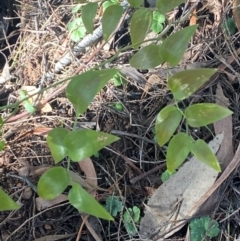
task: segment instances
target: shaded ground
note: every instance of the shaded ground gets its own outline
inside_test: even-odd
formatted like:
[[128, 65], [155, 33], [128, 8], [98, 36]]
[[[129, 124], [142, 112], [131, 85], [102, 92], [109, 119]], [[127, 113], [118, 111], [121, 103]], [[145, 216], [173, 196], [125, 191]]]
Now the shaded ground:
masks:
[[[90, 106], [86, 114], [79, 119], [79, 124], [84, 127], [95, 129], [117, 135], [122, 139], [99, 153], [99, 157], [92, 157], [98, 180], [99, 187], [108, 189], [110, 193], [99, 191], [97, 197], [103, 205], [108, 195], [118, 196], [124, 204], [125, 208], [137, 206], [142, 210], [151, 192], [161, 184], [160, 175], [166, 169], [164, 164], [166, 149], [158, 146], [154, 140], [154, 122], [156, 114], [171, 101], [172, 97], [166, 88], [166, 76], [163, 69], [153, 73], [147, 71], [141, 75], [149, 80], [151, 76], [156, 75], [157, 82], [148, 81], [149, 88], [133, 79], [128, 78], [128, 84], [117, 88], [111, 81], [96, 97]], [[64, 202], [39, 211], [36, 205], [37, 194], [34, 189], [40, 176], [33, 167], [44, 167], [54, 163], [46, 143], [46, 128], [62, 126], [71, 129], [74, 121], [74, 110], [69, 102], [61, 92], [49, 101], [52, 110], [48, 112], [43, 112], [21, 118], [17, 116], [14, 121], [5, 124], [2, 131], [3, 137], [7, 142], [7, 146], [0, 154], [0, 185], [15, 201], [19, 201], [22, 206], [17, 212], [0, 212], [0, 240], [6, 241], [39, 240], [96, 240], [90, 233], [89, 228], [83, 225], [82, 217], [69, 203]], [[3, 43], [2, 52], [7, 56], [11, 70], [11, 78], [0, 87], [0, 102], [1, 106], [14, 103], [18, 100], [18, 90], [23, 86], [49, 86], [57, 81], [73, 75], [77, 69], [94, 51], [98, 47], [98, 43], [77, 59], [60, 74], [54, 74], [54, 78], [46, 78], [41, 84], [44, 73], [52, 69], [63, 53], [72, 47], [66, 25], [72, 17], [71, 9], [73, 4], [70, 0], [62, 1], [43, 1], [39, 3], [28, 0], [16, 2], [11, 17], [20, 16], [20, 27], [10, 26], [7, 34], [15, 37]], [[239, 81], [238, 72], [239, 66], [236, 51], [239, 47], [239, 32], [227, 37], [222, 28], [222, 22], [227, 18], [232, 16], [230, 0], [226, 5], [216, 4], [214, 8], [209, 8], [199, 4], [197, 11], [199, 16], [209, 16], [196, 21], [200, 26], [180, 66], [185, 66], [189, 63], [205, 64], [209, 67], [218, 67], [232, 55], [236, 57], [230, 64], [231, 70], [227, 66], [219, 76], [202, 90], [198, 92], [185, 103], [215, 102], [216, 85], [220, 83], [226, 96], [230, 102], [229, 108], [234, 111], [233, 120], [233, 143], [235, 151], [239, 142]], [[221, 198], [211, 214], [213, 219], [220, 221], [221, 233], [215, 240], [236, 240], [239, 236], [240, 231], [239, 224], [239, 169], [236, 170], [221, 187]], [[126, 231], [120, 214], [112, 223], [92, 218], [88, 219], [89, 224], [102, 240], [139, 240], [138, 235], [131, 237]], [[94, 58], [85, 69], [89, 69], [96, 64], [110, 57], [114, 51], [101, 50]], [[212, 138], [207, 128], [191, 129], [192, 136], [208, 141]], [[3, 118], [24, 112], [24, 108], [20, 107], [16, 114], [13, 108], [4, 109], [1, 113]], [[128, 52], [114, 62], [112, 66], [127, 64], [128, 57], [134, 53]], [[184, 240], [186, 233], [185, 227], [168, 240]], [[78, 164], [73, 164], [70, 169], [80, 175], [84, 175]], [[138, 181], [133, 179], [150, 170], [154, 171]], [[114, 104], [119, 102], [123, 105], [123, 111], [114, 109]], [[216, 22], [218, 15], [219, 5], [222, 11], [221, 19]], [[175, 15], [179, 17], [183, 12], [181, 7]], [[50, 239], [39, 239], [50, 235]], [[46, 92], [45, 97], [49, 95], [51, 90]], [[188, 26], [190, 22], [186, 22], [183, 26]], [[1, 59], [1, 67], [5, 58]], [[66, 166], [66, 161], [61, 165]]]

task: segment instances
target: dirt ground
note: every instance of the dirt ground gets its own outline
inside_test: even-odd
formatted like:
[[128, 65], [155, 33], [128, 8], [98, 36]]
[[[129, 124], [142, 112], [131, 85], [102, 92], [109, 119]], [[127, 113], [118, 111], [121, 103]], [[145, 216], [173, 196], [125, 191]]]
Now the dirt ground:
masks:
[[[8, 29], [1, 43], [0, 69], [9, 67], [9, 71], [5, 71], [6, 81], [0, 85], [0, 98], [1, 116], [6, 122], [1, 130], [2, 138], [8, 143], [0, 155], [0, 187], [22, 206], [19, 210], [0, 212], [0, 240], [5, 241], [100, 240], [140, 240], [138, 234], [132, 238], [125, 229], [122, 215], [118, 215], [113, 223], [91, 217], [87, 219], [82, 215], [65, 200], [54, 204], [41, 203], [35, 190], [40, 176], [49, 166], [53, 166], [54, 162], [46, 142], [46, 134], [53, 127], [64, 127], [71, 130], [74, 122], [74, 110], [64, 93], [55, 83], [66, 78], [91, 68], [114, 55], [116, 50], [107, 46], [101, 48], [102, 38], [78, 56], [60, 73], [54, 72], [55, 65], [67, 51], [72, 51], [74, 44], [70, 39], [67, 24], [73, 18], [72, 9], [74, 2], [70, 0], [33, 1], [29, 0], [20, 0], [1, 6], [2, 14], [10, 19]], [[99, 130], [119, 136], [121, 140], [98, 152], [99, 156], [91, 157], [97, 175], [99, 187], [107, 189], [108, 193], [100, 190], [97, 194], [97, 198], [101, 204], [105, 205], [106, 198], [110, 195], [118, 196], [126, 208], [136, 206], [140, 208], [142, 214], [149, 196], [162, 184], [161, 175], [166, 169], [165, 162], [166, 148], [160, 148], [154, 140], [154, 120], [160, 110], [172, 101], [172, 96], [166, 87], [166, 69], [140, 71], [137, 72], [148, 82], [143, 83], [138, 79], [127, 75], [128, 84], [116, 87], [112, 81], [96, 96], [85, 114], [79, 118], [79, 126], [95, 130]], [[239, 46], [240, 37], [238, 29], [231, 35], [227, 35], [222, 26], [224, 21], [233, 16], [232, 5], [234, 1], [204, 1], [204, 4], [199, 3], [195, 11], [199, 19], [192, 18], [177, 27], [199, 24], [199, 28], [178, 68], [183, 69], [190, 64], [218, 68], [218, 76], [210, 81], [183, 104], [206, 102], [215, 102], [217, 85], [222, 87], [224, 96], [229, 100], [228, 108], [233, 111], [231, 130], [233, 139], [229, 142], [235, 154], [240, 140], [239, 126]], [[219, 222], [221, 231], [218, 237], [212, 240], [239, 240], [240, 230], [240, 215], [239, 168], [237, 167], [221, 185], [219, 198], [216, 207], [206, 214]], [[19, 100], [19, 90], [25, 86], [30, 88], [49, 87], [44, 93], [42, 98], [49, 106], [36, 113], [29, 115], [22, 106], [16, 109], [10, 106]], [[192, 129], [190, 131], [194, 138], [202, 138], [207, 142], [213, 138], [208, 128]], [[134, 54], [132, 50], [121, 54], [110, 66], [127, 66], [130, 57]], [[127, 26], [118, 32], [112, 41], [118, 49], [129, 44], [129, 34], [119, 42], [117, 38], [127, 32]], [[186, 240], [187, 225], [167, 240]], [[87, 176], [77, 162], [71, 165], [71, 171], [83, 177]], [[179, 18], [185, 10], [183, 6], [172, 12], [171, 16]], [[124, 110], [117, 110], [113, 105], [120, 102]], [[95, 25], [99, 24], [101, 16], [99, 16]], [[64, 160], [61, 165], [66, 166], [68, 162]], [[214, 132], [214, 126], [210, 125], [210, 130]], [[95, 232], [100, 239], [93, 236]], [[8, 104], [9, 108], [1, 108]], [[184, 129], [183, 124], [178, 130]]]

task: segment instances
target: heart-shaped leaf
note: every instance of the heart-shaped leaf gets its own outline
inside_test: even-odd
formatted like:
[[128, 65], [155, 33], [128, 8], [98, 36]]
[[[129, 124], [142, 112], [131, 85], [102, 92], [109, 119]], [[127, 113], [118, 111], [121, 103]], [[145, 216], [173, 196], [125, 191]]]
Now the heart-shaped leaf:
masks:
[[207, 165], [211, 167], [216, 170], [216, 171], [221, 172], [221, 168], [218, 161], [216, 157], [213, 153], [209, 146], [203, 140], [199, 139], [194, 144], [193, 142], [191, 151], [198, 160], [201, 161]]
[[118, 69], [108, 69], [104, 70], [97, 70], [95, 71], [91, 70], [84, 73], [80, 75], [73, 77], [71, 81], [69, 83], [66, 89], [66, 93], [67, 97], [73, 105], [76, 113], [76, 116], [78, 116], [85, 112], [85, 111], [90, 103], [94, 97], [106, 84], [114, 75], [118, 73]]
[[63, 128], [55, 128], [49, 132], [47, 138], [47, 143], [52, 155], [55, 162], [56, 163], [60, 162], [62, 159], [66, 157], [68, 153], [67, 148], [66, 149], [64, 140], [65, 136], [69, 133], [69, 131]]
[[37, 189], [39, 196], [46, 200], [53, 199], [60, 195], [67, 187], [69, 183], [69, 175], [67, 171], [67, 170], [62, 167], [53, 167], [45, 172], [41, 177], [38, 183]]
[[168, 88], [172, 91], [173, 95], [176, 100], [182, 100], [188, 97], [201, 87], [204, 83], [208, 81], [211, 76], [216, 72], [216, 69], [201, 68], [199, 69], [192, 69], [179, 72], [172, 76], [168, 79]]
[[143, 2], [143, 0], [128, 0], [128, 4], [129, 3], [131, 7], [133, 7], [137, 8], [141, 6]]
[[10, 196], [8, 196], [0, 187], [0, 211], [7, 211], [19, 209], [20, 207], [17, 203], [12, 200]]
[[93, 30], [93, 21], [95, 16], [97, 12], [98, 7], [98, 3], [96, 2], [90, 2], [83, 6], [82, 11], [82, 20], [84, 25], [88, 32], [92, 34]]
[[153, 19], [152, 13], [151, 11], [145, 8], [141, 8], [137, 10], [136, 10], [132, 17], [130, 25], [130, 33], [132, 44], [133, 44], [135, 49], [137, 49], [144, 40], [146, 36], [150, 29], [152, 22], [152, 17]]
[[189, 42], [191, 38], [194, 34], [198, 26], [199, 25], [191, 25], [193, 26], [186, 27], [178, 32], [174, 33], [165, 39], [162, 44], [160, 50], [160, 54], [163, 59], [172, 66], [176, 66], [179, 63], [183, 56], [188, 46]]
[[182, 118], [182, 113], [174, 106], [168, 106], [164, 108], [163, 108], [157, 116], [155, 127], [157, 139], [159, 145], [162, 146], [167, 143], [172, 136], [176, 130], [176, 129], [180, 123], [180, 122]]
[[232, 111], [224, 107], [215, 104], [209, 103], [202, 103], [198, 104], [195, 104], [188, 107], [185, 111], [185, 116], [187, 120], [187, 122], [190, 126], [195, 127], [207, 126], [209, 124], [213, 123], [222, 119], [232, 114]]
[[176, 171], [176, 170], [184, 161], [187, 157], [191, 149], [192, 141], [191, 137], [184, 133], [177, 133], [170, 141], [167, 150], [167, 155], [166, 159], [167, 169], [170, 173], [171, 174]]
[[123, 12], [123, 7], [119, 5], [111, 5], [105, 10], [102, 19], [102, 27], [104, 40], [107, 41], [109, 37], [113, 32], [116, 28], [122, 16]]
[[157, 0], [156, 5], [160, 12], [165, 14], [166, 13], [173, 9], [174, 8], [185, 2], [185, 0]]
[[142, 48], [131, 58], [130, 63], [131, 66], [138, 69], [148, 69], [153, 68], [163, 63], [163, 59], [161, 57], [158, 53], [159, 53], [160, 46], [152, 44]]
[[101, 218], [107, 220], [114, 220], [112, 216], [107, 212], [105, 208], [100, 205], [95, 199], [78, 184], [74, 182], [73, 181], [71, 191], [70, 189], [68, 197], [71, 204], [77, 209], [81, 212]]
[[77, 131], [73, 131], [66, 135], [64, 142], [65, 142], [65, 146], [67, 147], [69, 155], [72, 161], [80, 161], [95, 154], [96, 153], [100, 150], [113, 142], [117, 141], [119, 138], [115, 136], [106, 133], [94, 131], [92, 130], [75, 130]]

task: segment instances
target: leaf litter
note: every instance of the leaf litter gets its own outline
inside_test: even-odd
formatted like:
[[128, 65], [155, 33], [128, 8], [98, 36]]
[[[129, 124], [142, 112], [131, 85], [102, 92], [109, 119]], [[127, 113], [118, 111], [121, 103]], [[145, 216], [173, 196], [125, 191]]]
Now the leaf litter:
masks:
[[[113, 89], [117, 96], [123, 97], [124, 104], [126, 103], [127, 108], [131, 111], [132, 116], [130, 117], [123, 112], [124, 118], [118, 113], [114, 113], [104, 106], [111, 102], [113, 100], [106, 97], [104, 91], [99, 99], [94, 103], [93, 103], [91, 111], [95, 108], [99, 107], [97, 101], [101, 100], [104, 104], [101, 108], [101, 113], [92, 119], [87, 119], [87, 121], [95, 121], [94, 118], [98, 120], [103, 129], [110, 123], [109, 116], [112, 115], [114, 120], [112, 126], [109, 124], [110, 129], [115, 129], [120, 128], [121, 131], [129, 134], [133, 133], [137, 133], [142, 137], [140, 133], [144, 133], [148, 134], [145, 128], [149, 124], [146, 119], [152, 121], [155, 111], [159, 109], [162, 105], [166, 104], [167, 100], [165, 98], [165, 102], [157, 101], [161, 98], [150, 89], [143, 93], [143, 97], [140, 103], [134, 94], [139, 94], [139, 87], [137, 83], [135, 87], [133, 84], [130, 88], [124, 90], [118, 89]], [[123, 163], [124, 161], [118, 156], [111, 155], [110, 159], [108, 154], [101, 152], [104, 157], [104, 164], [101, 162], [103, 169], [98, 168], [95, 170], [96, 176], [93, 173], [88, 175], [87, 180], [98, 180], [100, 185], [107, 185], [103, 187], [107, 188], [112, 184], [110, 180], [114, 180], [114, 185], [119, 186], [119, 191], [115, 194], [126, 196], [126, 205], [137, 205], [142, 208], [141, 203], [146, 197], [142, 195], [141, 185], [137, 181], [134, 185], [130, 185], [124, 180], [128, 180], [128, 169], [133, 169], [129, 164]], [[67, 219], [70, 216], [67, 208], [61, 209], [55, 208], [55, 205], [51, 204], [48, 207], [52, 215], [46, 216], [55, 221], [51, 222], [52, 230], [47, 230], [43, 227], [35, 227], [31, 229], [31, 222], [26, 222], [25, 226], [29, 226], [30, 228], [27, 233], [23, 228], [17, 230], [19, 226], [18, 221], [20, 219], [14, 219], [17, 221], [8, 220], [13, 223], [13, 228], [6, 231], [14, 233], [12, 237], [8, 235], [8, 239], [19, 240], [19, 237], [22, 237], [22, 240], [26, 240], [30, 238], [23, 235], [25, 234], [40, 236], [41, 235], [45, 237], [34, 240], [56, 240], [61, 237], [67, 239], [68, 235], [64, 236], [56, 235], [58, 231], [75, 235], [77, 230], [81, 231], [82, 236], [85, 234], [85, 230], [79, 228], [81, 224], [79, 220], [79, 213], [76, 220], [71, 220], [71, 224], [64, 224], [69, 221]], [[35, 157], [29, 159], [30, 169], [25, 171], [30, 173], [26, 175], [34, 179], [39, 176], [39, 174], [44, 172], [49, 167], [45, 167], [44, 164], [52, 165], [51, 158], [47, 157], [48, 152], [45, 152], [43, 144], [41, 144], [39, 148], [36, 143], [41, 143], [46, 139], [34, 139], [35, 137], [29, 140], [26, 138], [19, 140], [18, 144], [22, 150], [22, 152], [17, 151], [19, 147], [14, 141], [14, 138], [11, 138], [12, 143], [9, 143], [11, 150], [7, 153], [10, 157], [10, 161], [8, 166], [5, 164], [0, 164], [4, 166], [3, 170], [5, 170], [6, 165], [8, 171], [18, 170], [19, 167], [16, 161], [17, 158], [23, 158], [28, 160], [29, 152], [24, 151], [30, 149], [35, 153]], [[55, 116], [60, 120], [60, 124], [63, 124], [67, 126], [71, 126], [71, 115], [61, 115], [59, 111], [60, 107], [54, 105], [55, 97], [51, 103], [52, 112], [48, 112], [46, 119], [39, 115], [36, 115], [33, 119], [26, 119], [20, 120], [29, 124], [36, 125], [34, 118], [36, 118], [36, 122], [44, 122], [40, 129], [37, 127], [34, 128], [34, 135], [46, 136], [47, 128], [51, 128], [59, 125], [59, 122], [55, 121], [54, 116]], [[37, 46], [41, 41], [44, 42], [45, 35], [44, 35], [22, 31], [21, 36], [27, 43], [31, 38], [32, 45], [25, 45], [19, 55], [20, 62], [15, 64], [16, 74], [21, 68], [21, 62], [30, 63], [32, 59], [41, 59], [35, 63], [41, 62], [42, 45]], [[138, 167], [138, 163], [137, 163], [139, 156], [134, 153], [139, 153], [139, 139], [137, 138], [122, 136], [123, 144], [116, 147], [117, 151], [128, 158], [130, 163], [137, 162], [133, 163]], [[200, 200], [196, 203], [196, 207], [192, 207], [195, 210], [200, 207], [203, 202], [209, 197], [211, 197], [213, 192], [219, 188], [222, 183], [238, 165], [238, 161], [236, 156], [219, 179], [215, 183], [207, 194]], [[153, 164], [158, 166], [151, 161], [161, 160], [161, 156], [159, 156], [158, 149], [154, 146], [145, 146], [145, 142], [143, 141], [143, 161], [147, 160], [148, 164], [141, 164], [142, 172], [146, 173]], [[206, 59], [211, 58], [211, 51], [201, 42], [199, 46], [193, 42], [193, 48], [190, 47], [188, 51], [192, 54], [188, 61], [192, 62], [196, 56], [200, 56], [200, 60], [203, 64], [207, 63]], [[22, 209], [22, 213], [18, 213], [12, 218], [19, 217], [25, 213], [23, 217], [20, 222], [24, 223], [25, 222], [24, 218], [28, 219], [30, 217], [34, 219], [32, 223], [41, 224], [41, 220], [45, 219], [44, 213], [39, 217], [35, 216], [36, 211], [31, 202], [34, 199], [30, 199]], [[118, 230], [116, 227], [109, 237], [113, 240], [117, 240], [119, 237], [125, 240], [131, 239], [125, 234], [121, 224], [121, 219], [117, 218], [114, 224], [111, 224], [111, 231], [117, 222]], [[221, 132], [221, 128], [227, 131], [228, 137], [224, 136], [223, 142], [224, 144], [224, 139], [229, 140], [229, 144], [226, 140], [226, 147], [228, 147], [229, 149], [231, 137], [229, 132], [229, 128], [232, 120], [228, 119], [224, 125], [219, 127], [219, 131]], [[176, 210], [180, 210], [180, 207], [184, 204], [184, 200], [181, 196], [176, 199], [171, 208], [173, 215], [170, 220], [175, 219], [174, 214]], [[211, 24], [211, 16], [208, 22], [201, 25], [204, 26], [204, 35], [209, 40], [208, 31], [214, 34], [215, 29], [208, 28]], [[146, 78], [136, 70], [134, 74], [139, 78], [131, 77], [137, 82], [142, 82], [142, 84], [146, 83]], [[221, 53], [227, 61], [232, 58], [230, 65], [234, 62], [234, 57], [227, 58], [229, 52], [225, 46]], [[139, 125], [136, 129], [132, 126], [128, 124], [130, 128], [125, 124], [121, 124], [129, 118], [129, 119], [133, 120], [133, 123]], [[217, 75], [212, 79], [211, 84], [215, 81], [220, 72], [226, 72], [226, 65], [222, 64]], [[70, 77], [75, 72], [71, 65], [65, 74]], [[58, 37], [56, 40], [54, 32], [50, 37], [50, 42], [55, 42], [61, 45], [58, 41]], [[1, 180], [6, 189], [12, 190], [11, 187], [5, 179]], [[206, 11], [215, 13], [215, 10], [212, 10], [205, 6], [205, 2], [212, 3], [209, 1], [205, 1], [204, 4], [205, 9], [199, 9]], [[1, 238], [6, 234], [5, 225], [1, 227]], [[43, 50], [50, 53], [57, 52], [56, 49], [48, 48]], [[33, 81], [29, 78], [25, 78], [26, 73], [24, 72], [20, 79], [23, 78], [26, 82]], [[25, 84], [29, 86], [34, 86], [39, 83], [31, 82]], [[219, 60], [214, 57], [213, 61], [215, 65], [218, 64]], [[55, 9], [56, 10], [55, 15], [61, 19], [59, 11]], [[73, 168], [76, 175], [80, 177], [77, 172], [78, 166]], [[104, 240], [105, 237], [101, 238], [93, 235], [96, 240]], [[236, 79], [232, 78], [231, 84], [236, 84]], [[58, 218], [60, 219], [68, 221], [61, 221], [54, 225]], [[84, 187], [84, 178], [78, 180], [80, 181]], [[172, 12], [173, 19], [175, 19], [176, 11]], [[65, 42], [68, 50], [68, 39], [65, 39], [64, 44]], [[164, 98], [169, 96], [163, 90]], [[105, 167], [104, 177], [102, 179], [102, 171]], [[100, 228], [101, 233], [109, 231]], [[15, 122], [19, 120], [19, 116], [11, 125], [14, 126]], [[199, 33], [196, 33], [194, 41], [196, 41]], [[94, 171], [92, 167], [87, 165], [90, 171]], [[153, 176], [157, 179], [159, 174], [155, 173]], [[41, 20], [53, 21], [49, 16], [49, 19], [43, 19]], [[85, 188], [88, 189], [89, 185], [85, 182]], [[8, 74], [4, 81], [11, 77]], [[94, 163], [95, 169], [97, 166], [98, 161]], [[152, 186], [149, 182], [144, 186]], [[155, 212], [151, 208], [147, 206], [147, 209]], [[89, 230], [95, 225], [90, 224]], [[41, 69], [38, 64], [35, 69]], [[137, 174], [136, 170], [135, 172], [132, 172], [133, 176]], [[6, 220], [6, 226], [9, 225], [7, 218]], [[239, 55], [239, 50], [237, 50], [235, 54]], [[227, 12], [225, 12], [221, 15], [224, 17]], [[218, 133], [217, 126], [215, 128], [216, 133]], [[94, 32], [100, 33], [101, 29], [99, 30]], [[88, 112], [86, 116], [93, 114]], [[211, 34], [211, 38], [214, 42], [213, 36]], [[54, 235], [47, 235], [50, 233], [54, 233]], [[83, 52], [81, 51], [77, 51], [78, 54]], [[98, 191], [105, 191], [98, 188]], [[227, 73], [228, 78], [231, 73]], [[118, 179], [118, 174], [122, 177]], [[23, 209], [26, 205], [28, 209]], [[40, 228], [43, 233], [39, 233]], [[155, 149], [152, 153], [151, 148]], [[225, 7], [228, 3], [225, 1]], [[217, 13], [219, 17], [219, 8]], [[197, 19], [196, 21], [201, 21], [201, 19]], [[57, 22], [60, 27], [61, 23]], [[49, 60], [53, 63], [53, 59]], [[47, 127], [43, 126], [47, 123]], [[112, 161], [112, 165], [108, 164]], [[62, 33], [59, 33], [61, 38]], [[201, 49], [196, 51], [196, 48]], [[219, 94], [216, 95], [219, 99]], [[88, 224], [88, 219], [85, 223]], [[38, 21], [41, 23], [45, 21]], [[175, 71], [177, 68], [171, 70]], [[221, 145], [220, 151], [223, 146]], [[198, 14], [198, 8], [196, 12]], [[203, 30], [203, 29], [199, 30], [199, 32]], [[214, 37], [220, 37], [219, 35]], [[38, 54], [40, 49], [40, 55]], [[159, 71], [163, 73], [163, 70]], [[12, 155], [9, 155], [10, 151]], [[92, 161], [95, 161], [94, 157]], [[60, 216], [57, 216], [58, 212]], [[161, 216], [161, 213], [157, 214]], [[87, 237], [81, 237], [83, 239]], [[235, 75], [231, 72], [234, 77]], [[135, 106], [140, 107], [139, 109]], [[36, 17], [39, 18], [40, 15]], [[11, 74], [12, 70], [10, 70]], [[229, 159], [231, 161], [230, 156]], [[34, 231], [30, 231], [30, 229]]]

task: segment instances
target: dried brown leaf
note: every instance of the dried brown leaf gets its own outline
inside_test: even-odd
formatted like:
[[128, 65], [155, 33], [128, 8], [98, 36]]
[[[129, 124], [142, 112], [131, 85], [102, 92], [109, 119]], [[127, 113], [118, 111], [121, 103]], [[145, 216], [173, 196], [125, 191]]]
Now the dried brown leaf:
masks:
[[[192, 217], [189, 214], [190, 210], [192, 216], [200, 207], [195, 205], [213, 185], [219, 173], [194, 157], [187, 162], [167, 181], [162, 184], [156, 191], [150, 199], [147, 204], [151, 211], [148, 209], [145, 210], [145, 216], [141, 219], [140, 226], [140, 234], [145, 238], [151, 238], [152, 234], [155, 233], [165, 238], [169, 237], [181, 228], [185, 223], [186, 218]], [[216, 153], [222, 141], [223, 135], [219, 135], [212, 140], [209, 145], [213, 152]]]
[[59, 196], [54, 199], [50, 200], [46, 200], [40, 197], [37, 197], [36, 200], [36, 207], [38, 211], [40, 211], [45, 209], [56, 205], [63, 202], [68, 201], [68, 196], [64, 194], [60, 194]]
[[74, 233], [72, 234], [56, 235], [51, 235], [35, 239], [34, 241], [55, 241], [64, 239], [65, 240], [70, 237], [74, 236], [75, 235]]
[[[218, 134], [222, 132], [224, 133], [224, 136], [222, 144], [217, 154], [218, 159], [221, 164], [222, 170], [226, 170], [225, 169], [231, 161], [234, 155], [233, 148], [232, 137], [233, 139], [232, 132], [233, 132], [232, 127], [232, 117], [231, 115], [215, 123], [214, 124], [215, 133]], [[228, 99], [224, 96], [222, 88], [220, 84], [218, 84], [216, 92], [216, 104], [220, 105], [227, 108], [230, 104]]]
[[[98, 188], [98, 182], [96, 172], [93, 164], [91, 159], [90, 158], [86, 158], [86, 159], [79, 162], [79, 165], [82, 171], [85, 173], [86, 177], [86, 181], [90, 186]], [[96, 195], [96, 191], [94, 191], [90, 193], [94, 196]]]

